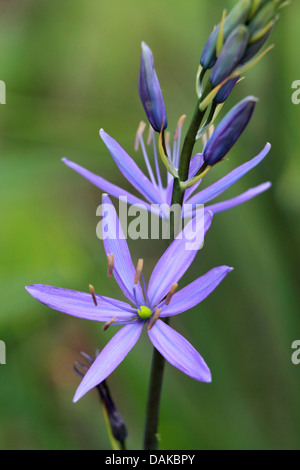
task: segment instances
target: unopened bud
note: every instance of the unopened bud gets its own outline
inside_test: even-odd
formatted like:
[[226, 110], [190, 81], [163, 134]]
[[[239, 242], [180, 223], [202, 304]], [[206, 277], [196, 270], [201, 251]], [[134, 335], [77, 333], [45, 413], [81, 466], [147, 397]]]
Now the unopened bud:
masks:
[[[128, 434], [127, 427], [114, 402], [107, 384], [106, 380], [104, 380], [95, 387], [98, 390], [103, 408], [103, 410], [108, 420], [111, 433], [114, 439], [123, 444]], [[89, 364], [87, 365], [81, 363], [77, 361], [75, 362], [73, 367], [75, 371], [80, 377], [84, 377], [85, 374], [94, 361], [90, 356], [83, 352], [81, 354], [86, 360]]]
[[240, 77], [238, 76], [227, 81], [221, 88], [215, 97], [213, 101], [218, 104], [225, 102], [231, 92], [238, 81], [239, 81]]
[[245, 52], [249, 38], [249, 34], [246, 26], [241, 25], [234, 29], [226, 41], [216, 62], [212, 71], [210, 78], [211, 85], [215, 87], [228, 77], [232, 73], [239, 63], [243, 56]]
[[103, 381], [97, 386], [103, 406], [106, 410], [110, 425], [113, 436], [118, 442], [123, 443], [125, 440], [128, 434], [127, 428], [124, 420], [120, 414], [113, 401], [108, 387], [106, 381]]
[[[227, 16], [225, 20], [223, 32], [223, 35], [225, 42], [227, 38], [236, 27], [245, 23], [249, 14], [251, 6], [251, 0], [241, 0], [230, 12]], [[220, 29], [220, 23], [212, 32], [209, 37], [204, 47], [200, 61], [201, 66], [206, 70], [213, 67], [217, 59], [216, 51], [216, 47]]]
[[154, 62], [152, 53], [149, 47], [142, 41], [142, 46], [141, 61], [138, 84], [140, 97], [147, 117], [151, 125], [156, 132], [160, 132], [162, 128], [164, 131], [167, 126], [167, 122], [166, 111], [158, 78], [154, 66]]
[[252, 4], [248, 19], [249, 22], [253, 17], [260, 9], [262, 6], [268, 2], [270, 1], [268, 0], [252, 0]]
[[239, 65], [245, 64], [247, 62], [259, 52], [259, 51], [263, 46], [268, 39], [272, 32], [277, 22], [278, 18], [275, 18], [270, 25], [270, 27], [266, 33], [257, 40], [255, 42], [251, 42], [249, 43], [241, 60]]
[[203, 153], [204, 162], [208, 165], [213, 165], [223, 159], [238, 139], [248, 124], [253, 113], [257, 100], [254, 96], [249, 96], [234, 106], [231, 110], [222, 120], [216, 128], [205, 147]]
[[258, 31], [264, 28], [270, 21], [274, 19], [277, 13], [278, 8], [278, 4], [274, 1], [270, 1], [262, 7], [253, 18], [248, 25], [249, 32], [251, 36], [257, 32]]

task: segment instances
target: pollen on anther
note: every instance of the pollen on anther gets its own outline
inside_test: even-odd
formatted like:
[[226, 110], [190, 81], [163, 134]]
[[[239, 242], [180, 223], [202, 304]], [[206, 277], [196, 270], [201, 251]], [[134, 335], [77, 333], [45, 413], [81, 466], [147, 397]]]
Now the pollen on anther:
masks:
[[165, 305], [169, 305], [170, 302], [178, 286], [178, 284], [177, 283], [173, 283], [171, 287], [169, 292], [168, 293], [166, 297]]
[[112, 252], [111, 254], [107, 254], [108, 265], [107, 270], [107, 276], [109, 279], [112, 275], [114, 266], [114, 258]]
[[157, 308], [154, 313], [151, 319], [147, 328], [149, 331], [152, 328], [158, 319], [160, 315], [162, 308]]
[[110, 319], [112, 320], [110, 320], [103, 325], [102, 328], [103, 331], [106, 331], [111, 324], [115, 321], [116, 317], [115, 316]]
[[134, 284], [138, 284], [142, 271], [143, 267], [143, 259], [139, 259], [137, 264], [134, 280]]
[[97, 302], [95, 292], [94, 286], [90, 284], [89, 285], [89, 289], [91, 293], [95, 306], [97, 306]]

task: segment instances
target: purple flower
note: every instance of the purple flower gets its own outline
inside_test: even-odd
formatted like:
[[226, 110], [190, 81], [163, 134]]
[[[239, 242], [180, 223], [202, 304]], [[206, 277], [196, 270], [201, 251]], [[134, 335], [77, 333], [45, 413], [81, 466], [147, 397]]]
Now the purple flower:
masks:
[[[171, 202], [174, 177], [167, 171], [167, 184], [163, 184], [163, 178], [159, 167], [158, 156], [153, 129], [151, 127], [147, 143], [153, 148], [154, 171], [152, 168], [143, 135], [146, 124], [141, 122], [136, 136], [135, 149], [141, 147], [149, 177], [140, 169], [134, 160], [117, 141], [110, 136], [101, 128], [100, 135], [120, 171], [134, 188], [140, 193], [140, 197], [115, 185], [102, 177], [93, 173], [81, 166], [65, 158], [61, 159], [63, 162], [101, 190], [117, 198], [126, 197], [128, 204], [142, 204], [149, 211], [155, 211], [154, 205], [162, 205], [169, 206]], [[193, 205], [210, 203], [211, 200], [220, 195], [262, 161], [268, 153], [271, 147], [268, 142], [263, 150], [254, 158], [233, 170], [214, 184], [196, 193], [195, 192], [199, 187], [201, 180], [192, 187], [186, 190], [184, 203]], [[245, 202], [261, 193], [272, 185], [267, 181], [241, 194], [236, 198], [226, 200], [219, 204], [208, 204], [206, 208], [215, 213], [227, 210]], [[181, 133], [184, 115], [179, 121], [174, 137], [172, 147], [167, 141], [168, 152], [175, 167], [178, 168], [181, 142]], [[189, 178], [195, 176], [203, 164], [203, 153], [198, 153], [191, 157]], [[169, 214], [159, 211], [159, 215], [167, 218]]]
[[147, 117], [154, 130], [159, 133], [162, 128], [166, 130], [167, 124], [167, 119], [165, 107], [159, 82], [154, 66], [154, 61], [152, 53], [150, 49], [145, 42], [142, 42], [141, 62], [138, 85], [140, 97]]
[[[54, 309], [73, 316], [106, 323], [106, 325], [124, 325], [106, 345], [97, 357], [85, 375], [75, 394], [74, 402], [80, 399], [84, 394], [107, 378], [118, 366], [137, 342], [145, 325], [151, 342], [168, 362], [197, 381], [211, 382], [210, 370], [200, 355], [186, 339], [160, 319], [176, 315], [190, 309], [198, 304], [208, 296], [231, 270], [232, 268], [225, 266], [216, 267], [177, 292], [175, 292], [178, 283], [193, 261], [212, 220], [212, 212], [205, 211], [203, 223], [204, 227], [203, 236], [196, 238], [193, 250], [186, 250], [186, 242], [191, 240], [193, 232], [193, 219], [186, 225], [181, 235], [176, 238], [161, 257], [154, 268], [147, 287], [141, 271], [141, 261], [135, 268], [115, 210], [108, 196], [103, 194], [103, 203], [109, 205], [110, 220], [106, 226], [107, 231], [103, 233], [105, 251], [110, 261], [110, 269], [129, 303], [95, 294], [93, 290], [92, 295], [87, 293], [38, 284], [26, 287], [27, 291], [36, 299]], [[114, 236], [117, 227], [119, 231], [117, 237]]]

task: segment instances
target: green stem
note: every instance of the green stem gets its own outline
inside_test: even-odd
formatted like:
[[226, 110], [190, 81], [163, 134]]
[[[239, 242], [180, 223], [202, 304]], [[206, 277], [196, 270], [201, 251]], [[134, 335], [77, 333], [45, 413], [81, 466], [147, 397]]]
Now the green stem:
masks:
[[[157, 450], [158, 446], [158, 426], [159, 418], [160, 402], [163, 379], [165, 360], [155, 347], [153, 351], [151, 371], [150, 381], [147, 406], [146, 417], [144, 441], [144, 450]], [[168, 317], [164, 320], [168, 325]]]
[[195, 110], [194, 115], [184, 141], [181, 154], [179, 169], [179, 176], [180, 180], [185, 181], [188, 179], [189, 165], [195, 143], [195, 139], [206, 110], [204, 111], [200, 111], [199, 106], [199, 102], [198, 102]]
[[[158, 447], [158, 433], [159, 413], [163, 379], [165, 360], [161, 354], [154, 348], [153, 353], [150, 380], [147, 405], [144, 441], [144, 450], [156, 450]], [[198, 102], [192, 120], [184, 141], [180, 158], [179, 177], [182, 181], [186, 181], [188, 176], [190, 161], [194, 147], [197, 133], [201, 124], [205, 111], [200, 111]], [[174, 180], [172, 198], [172, 204], [183, 204], [184, 190], [180, 188], [179, 179], [175, 178]], [[174, 226], [174, 214], [171, 210], [170, 219], [170, 244], [176, 235], [176, 229]], [[169, 325], [169, 318], [163, 320]], [[164, 146], [164, 138], [163, 143]]]

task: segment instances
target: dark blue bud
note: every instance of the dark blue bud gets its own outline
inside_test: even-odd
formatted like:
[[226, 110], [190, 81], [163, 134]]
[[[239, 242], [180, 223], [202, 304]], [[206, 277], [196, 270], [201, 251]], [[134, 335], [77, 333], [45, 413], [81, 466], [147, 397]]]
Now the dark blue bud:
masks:
[[232, 73], [239, 63], [243, 56], [245, 52], [248, 43], [249, 35], [248, 30], [246, 26], [240, 25], [234, 29], [226, 41], [216, 62], [212, 71], [210, 78], [211, 85], [215, 87], [228, 77]]
[[222, 120], [216, 128], [205, 146], [203, 153], [204, 162], [208, 165], [213, 165], [223, 159], [238, 139], [246, 127], [250, 120], [254, 110], [257, 100], [254, 96], [249, 96], [240, 102], [229, 111], [229, 112]]
[[[96, 388], [98, 390], [101, 401], [106, 415], [109, 422], [111, 432], [114, 438], [122, 444], [125, 440], [128, 434], [128, 431], [125, 423], [123, 419], [115, 405], [113, 400], [108, 386], [106, 380], [104, 380], [97, 385]], [[81, 351], [81, 355], [87, 360], [89, 364], [88, 366], [77, 361], [75, 362], [73, 367], [75, 371], [80, 377], [84, 377], [89, 368], [95, 360], [85, 353]], [[98, 355], [96, 352], [96, 356]]]
[[147, 117], [151, 125], [156, 132], [160, 132], [161, 128], [166, 129], [167, 125], [167, 120], [166, 111], [158, 78], [154, 66], [154, 62], [152, 53], [149, 47], [142, 41], [142, 46], [141, 61], [138, 84], [140, 97]]
[[276, 22], [274, 22], [274, 25], [258, 40], [252, 43], [248, 44], [248, 45], [242, 58], [240, 62], [240, 65], [244, 64], [254, 57], [259, 51], [263, 46], [268, 39], [272, 32], [275, 26]]
[[239, 79], [241, 78], [238, 76], [227, 81], [221, 88], [215, 97], [213, 101], [218, 104], [225, 102], [229, 95]]
[[[239, 25], [245, 23], [249, 14], [251, 6], [251, 0], [241, 0], [230, 12], [225, 20], [223, 34], [224, 39], [225, 41], [232, 31]], [[202, 67], [206, 70], [213, 67], [217, 59], [216, 54], [216, 46], [219, 33], [220, 29], [220, 23], [214, 30], [213, 30], [208, 39], [205, 45], [201, 56], [200, 63]]]
[[108, 387], [106, 381], [103, 381], [97, 386], [100, 396], [102, 402], [106, 409], [108, 418], [110, 423], [111, 430], [113, 435], [116, 440], [122, 443], [127, 438], [128, 432], [126, 425], [122, 417], [116, 407], [113, 401]]

